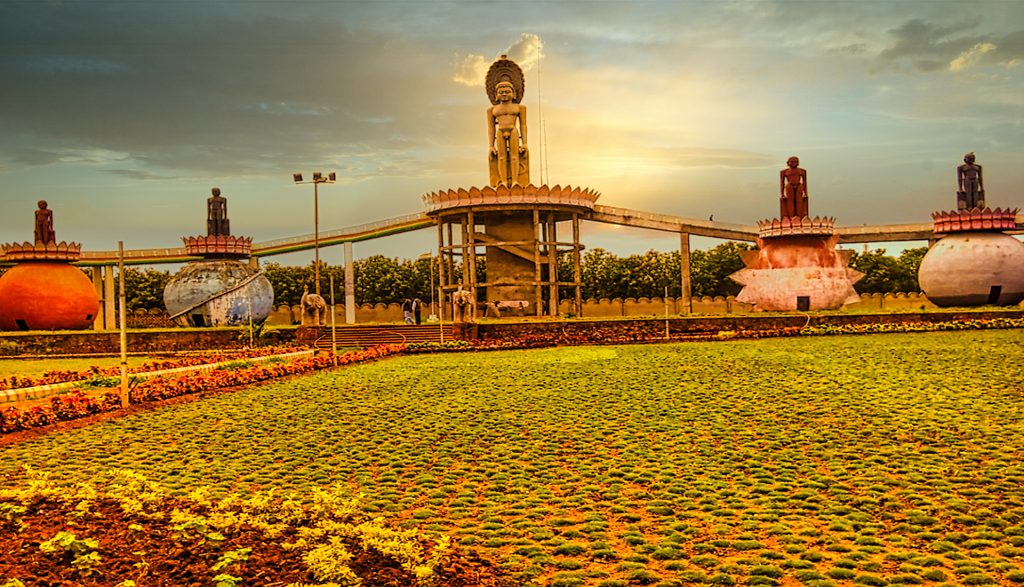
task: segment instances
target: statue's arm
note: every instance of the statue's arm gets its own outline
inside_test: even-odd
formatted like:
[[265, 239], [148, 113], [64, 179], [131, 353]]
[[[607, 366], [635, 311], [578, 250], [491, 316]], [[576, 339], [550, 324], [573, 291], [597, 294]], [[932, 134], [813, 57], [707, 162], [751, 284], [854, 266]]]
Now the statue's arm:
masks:
[[807, 173], [804, 169], [801, 174], [803, 185], [803, 195], [805, 199], [808, 197], [808, 190]]
[[964, 171], [962, 166], [957, 166], [957, 191], [964, 191], [963, 187], [963, 183]]
[[781, 197], [785, 197], [785, 187], [786, 173], [783, 169], [780, 173], [780, 193], [779, 191]]
[[984, 189], [983, 183], [982, 166], [978, 164], [977, 168], [978, 174], [978, 185], [979, 191], [983, 191]]
[[520, 111], [519, 115], [520, 123], [520, 132], [521, 142], [524, 147], [528, 144], [527, 137], [527, 107], [520, 105]]
[[493, 106], [492, 108], [488, 108], [487, 113], [488, 139], [488, 148], [492, 150], [496, 148], [495, 145], [495, 118], [493, 114]]

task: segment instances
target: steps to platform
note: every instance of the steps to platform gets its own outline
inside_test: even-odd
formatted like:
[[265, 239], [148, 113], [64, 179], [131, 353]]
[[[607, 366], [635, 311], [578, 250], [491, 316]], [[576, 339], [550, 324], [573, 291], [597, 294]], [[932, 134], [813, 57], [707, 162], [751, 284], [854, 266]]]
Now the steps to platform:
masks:
[[[452, 324], [447, 324], [440, 326], [436, 324], [423, 324], [419, 325], [387, 325], [345, 326], [336, 328], [336, 343], [338, 347], [366, 347], [383, 344], [392, 344], [426, 342], [439, 342], [452, 340]], [[330, 327], [321, 327], [319, 336], [315, 344], [318, 349], [330, 349], [332, 344]]]

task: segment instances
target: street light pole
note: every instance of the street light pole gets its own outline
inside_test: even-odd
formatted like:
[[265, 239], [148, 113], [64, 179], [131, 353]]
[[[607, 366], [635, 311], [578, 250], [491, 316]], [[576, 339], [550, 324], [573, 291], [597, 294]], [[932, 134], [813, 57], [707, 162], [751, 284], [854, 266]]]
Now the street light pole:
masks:
[[325, 176], [320, 172], [314, 172], [311, 181], [303, 181], [303, 177], [301, 173], [293, 173], [293, 181], [297, 184], [313, 183], [314, 187], [314, 247], [315, 255], [314, 266], [315, 292], [319, 297], [321, 293], [320, 282], [319, 238], [318, 191], [318, 186], [322, 183], [335, 183], [336, 179], [336, 172], [330, 172]]

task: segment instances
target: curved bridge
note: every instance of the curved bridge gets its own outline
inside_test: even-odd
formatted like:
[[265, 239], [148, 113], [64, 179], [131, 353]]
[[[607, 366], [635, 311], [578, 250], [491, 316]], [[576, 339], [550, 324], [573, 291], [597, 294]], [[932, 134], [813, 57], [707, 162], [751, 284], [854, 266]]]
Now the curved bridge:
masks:
[[[674, 233], [753, 242], [757, 237], [757, 226], [752, 225], [700, 220], [685, 217], [651, 213], [623, 208], [595, 205], [591, 214], [580, 218], [589, 221]], [[423, 212], [320, 233], [319, 242], [321, 247], [364, 241], [435, 226], [435, 221]], [[906, 241], [926, 241], [933, 238], [932, 222], [927, 223], [836, 227], [840, 243], [860, 243]], [[181, 263], [201, 259], [187, 254], [184, 247], [158, 249], [125, 250], [125, 263], [131, 265]], [[252, 243], [252, 257], [264, 257], [314, 248], [314, 234], [307, 234], [294, 237]], [[118, 251], [83, 251], [77, 265], [86, 266], [116, 265], [118, 260]], [[1017, 230], [1005, 231], [1011, 234], [1024, 234], [1024, 214], [1017, 214]]]

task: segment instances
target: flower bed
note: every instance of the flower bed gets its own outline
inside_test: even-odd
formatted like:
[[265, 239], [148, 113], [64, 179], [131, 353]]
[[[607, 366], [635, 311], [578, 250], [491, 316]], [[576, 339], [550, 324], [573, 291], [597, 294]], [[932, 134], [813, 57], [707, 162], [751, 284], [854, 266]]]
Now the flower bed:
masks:
[[[128, 373], [139, 373], [251, 358], [290, 353], [305, 350], [299, 347], [264, 347], [237, 352], [222, 351], [178, 358], [171, 360], [148, 362], [140, 366], [129, 368]], [[87, 380], [96, 378], [120, 376], [120, 366], [104, 368], [94, 366], [84, 371], [56, 370], [45, 373], [42, 377], [11, 376], [0, 380], [0, 391], [6, 390]]]
[[319, 488], [309, 493], [281, 495], [269, 490], [247, 498], [231, 495], [218, 500], [210, 498], [209, 492], [197, 487], [188, 497], [174, 496], [157, 484], [129, 471], [120, 469], [92, 482], [66, 487], [54, 482], [47, 475], [31, 472], [18, 489], [0, 490], [0, 542], [23, 545], [0, 553], [5, 587], [33, 585], [134, 586], [169, 587], [183, 585], [288, 585], [296, 587], [314, 584], [427, 587], [496, 587], [510, 584], [494, 565], [450, 543], [448, 537], [430, 535], [418, 529], [397, 529], [361, 511], [359, 499], [348, 496], [339, 487]]
[[450, 341], [443, 343], [424, 342], [408, 344], [405, 352], [412, 353], [447, 352], [459, 352], [540, 348], [555, 346], [575, 346], [579, 345], [653, 343], [700, 340], [756, 339], [795, 336], [811, 336], [851, 334], [893, 333], [1024, 328], [1024, 318], [986, 318], [935, 322], [893, 322], [830, 324], [807, 326], [778, 326], [760, 329], [745, 329], [672, 333], [666, 338], [664, 331], [657, 321], [636, 325], [630, 323], [624, 327], [613, 322], [598, 328], [568, 332], [564, 328], [559, 332], [536, 332], [518, 336]]
[[[208, 372], [189, 374], [172, 378], [157, 378], [138, 383], [129, 392], [129, 404], [138, 404], [176, 397], [188, 394], [250, 384], [278, 377], [308, 373], [318, 370], [370, 360], [398, 353], [405, 349], [405, 345], [381, 345], [363, 350], [350, 352], [335, 356], [331, 353], [323, 353], [310, 358], [231, 369], [219, 368]], [[119, 392], [111, 391], [98, 396], [87, 395], [80, 390], [74, 390], [69, 393], [51, 398], [49, 405], [39, 405], [24, 409], [10, 407], [0, 410], [0, 433], [14, 432], [81, 418], [98, 413], [115, 411], [120, 408]]]

